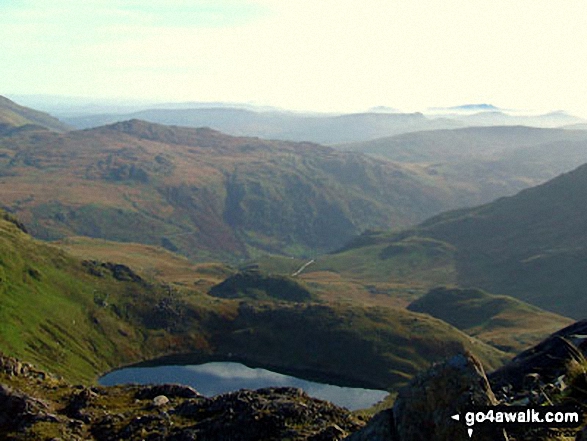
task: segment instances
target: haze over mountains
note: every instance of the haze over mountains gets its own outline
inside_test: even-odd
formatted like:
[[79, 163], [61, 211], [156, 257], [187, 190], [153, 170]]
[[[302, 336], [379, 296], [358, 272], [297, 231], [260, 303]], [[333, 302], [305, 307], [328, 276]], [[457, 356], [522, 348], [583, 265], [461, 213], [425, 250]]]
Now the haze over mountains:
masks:
[[467, 206], [487, 202], [502, 196], [511, 195], [529, 186], [536, 185], [587, 162], [587, 132], [581, 130], [553, 129], [519, 126], [494, 126], [492, 127], [472, 127], [450, 130], [439, 130], [409, 133], [365, 142], [339, 145], [337, 149], [366, 153], [373, 156], [403, 163], [417, 163], [426, 167], [427, 172], [442, 177], [446, 184], [463, 192], [459, 195]]
[[45, 109], [55, 114], [72, 127], [80, 129], [96, 127], [126, 120], [137, 119], [160, 124], [194, 127], [208, 127], [233, 136], [246, 136], [295, 141], [307, 141], [325, 144], [333, 144], [366, 141], [402, 133], [473, 126], [524, 125], [539, 127], [556, 127], [584, 123], [583, 119], [561, 112], [553, 112], [541, 115], [526, 115], [522, 113], [503, 110], [489, 104], [469, 105], [424, 110], [420, 112], [406, 113], [384, 106], [375, 107], [365, 112], [346, 114], [297, 113], [275, 108], [235, 103], [167, 103], [158, 104], [122, 103], [109, 103], [85, 104], [78, 99], [33, 97], [23, 97], [24, 101], [40, 104]]

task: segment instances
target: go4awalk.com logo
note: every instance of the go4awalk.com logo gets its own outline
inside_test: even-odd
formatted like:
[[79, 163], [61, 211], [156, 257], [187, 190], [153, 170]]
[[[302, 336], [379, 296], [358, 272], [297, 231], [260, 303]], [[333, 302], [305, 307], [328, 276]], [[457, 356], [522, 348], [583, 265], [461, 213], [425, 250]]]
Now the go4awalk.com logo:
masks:
[[472, 439], [475, 427], [482, 426], [492, 426], [496, 429], [516, 430], [543, 428], [552, 429], [575, 429], [582, 425], [584, 419], [583, 413], [579, 408], [572, 406], [482, 406], [467, 408], [462, 412], [451, 416], [452, 419], [466, 426], [467, 433]]

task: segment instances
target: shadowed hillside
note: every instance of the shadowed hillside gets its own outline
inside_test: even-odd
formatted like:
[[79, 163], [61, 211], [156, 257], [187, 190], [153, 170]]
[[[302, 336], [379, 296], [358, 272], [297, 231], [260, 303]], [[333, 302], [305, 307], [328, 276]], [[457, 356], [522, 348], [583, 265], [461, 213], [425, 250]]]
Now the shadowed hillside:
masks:
[[571, 324], [572, 320], [540, 309], [508, 296], [496, 296], [477, 289], [436, 288], [410, 304], [408, 310], [430, 314], [484, 341], [509, 352], [518, 352], [531, 346], [555, 331]]
[[[319, 265], [325, 268], [338, 261], [341, 269], [345, 268], [344, 261], [355, 260], [354, 266], [381, 265], [391, 257], [399, 268], [406, 268], [400, 276], [407, 280], [427, 280], [430, 284], [439, 282], [438, 275], [444, 275], [444, 282], [462, 287], [477, 287], [493, 293], [507, 294], [545, 309], [575, 318], [583, 317], [587, 311], [586, 289], [587, 281], [584, 265], [587, 254], [587, 210], [584, 201], [587, 196], [587, 164], [543, 184], [479, 207], [448, 212], [432, 218], [415, 228], [398, 233], [369, 233], [359, 236], [339, 252], [325, 258]], [[415, 249], [414, 243], [427, 244], [425, 248]], [[441, 253], [431, 250], [439, 247], [446, 251]], [[346, 265], [347, 271], [352, 272], [354, 267]], [[390, 277], [398, 277], [391, 272]]]

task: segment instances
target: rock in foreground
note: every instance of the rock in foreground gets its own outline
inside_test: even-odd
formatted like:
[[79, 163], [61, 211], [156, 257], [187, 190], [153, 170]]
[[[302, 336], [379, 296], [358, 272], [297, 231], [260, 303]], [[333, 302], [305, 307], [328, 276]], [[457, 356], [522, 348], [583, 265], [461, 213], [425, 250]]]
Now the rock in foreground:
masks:
[[282, 440], [301, 441], [339, 441], [365, 424], [349, 412], [328, 402], [312, 398], [300, 389], [290, 388], [266, 388], [255, 391], [243, 390], [210, 398], [203, 397], [191, 388], [177, 385], [94, 387], [74, 386], [33, 369], [12, 369], [22, 364], [10, 357], [0, 357], [0, 439], [16, 440], [20, 439], [35, 440], [59, 439], [76, 440], [107, 440], [244, 441]]

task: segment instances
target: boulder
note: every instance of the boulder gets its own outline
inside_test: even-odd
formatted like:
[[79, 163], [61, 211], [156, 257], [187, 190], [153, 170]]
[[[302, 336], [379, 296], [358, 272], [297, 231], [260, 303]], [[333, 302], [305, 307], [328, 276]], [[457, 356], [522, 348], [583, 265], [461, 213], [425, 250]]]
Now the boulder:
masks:
[[584, 363], [587, 352], [587, 320], [581, 320], [553, 334], [537, 345], [521, 353], [504, 366], [488, 376], [494, 390], [511, 389], [514, 393], [525, 390], [530, 376], [537, 376], [543, 384], [555, 383], [566, 374], [570, 362]]
[[135, 398], [140, 399], [153, 399], [159, 395], [163, 395], [169, 398], [196, 398], [201, 396], [194, 388], [187, 386], [175, 384], [163, 384], [161, 385], [157, 385], [141, 387], [135, 394]]
[[164, 406], [169, 403], [170, 400], [164, 395], [157, 395], [153, 400], [153, 405], [156, 407], [160, 407]]
[[[455, 356], [445, 362], [433, 365], [429, 370], [417, 376], [404, 388], [399, 393], [393, 409], [384, 411], [374, 417], [365, 428], [347, 438], [348, 441], [422, 441], [465, 441], [470, 439], [465, 425], [452, 419], [451, 416], [462, 413], [470, 406], [488, 406], [498, 404], [489, 384], [481, 363], [469, 352]], [[508, 440], [502, 432], [489, 433], [488, 429], [475, 428], [476, 440], [497, 441]]]

